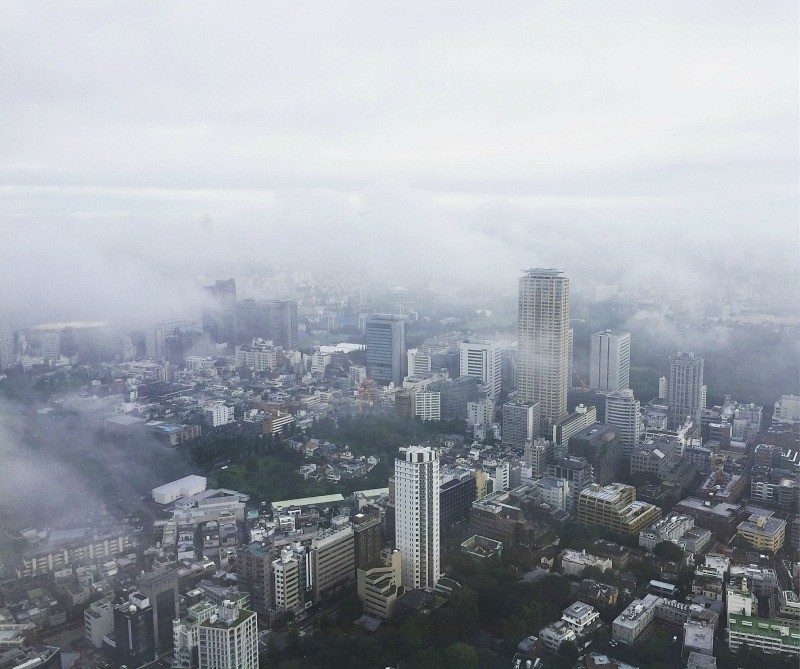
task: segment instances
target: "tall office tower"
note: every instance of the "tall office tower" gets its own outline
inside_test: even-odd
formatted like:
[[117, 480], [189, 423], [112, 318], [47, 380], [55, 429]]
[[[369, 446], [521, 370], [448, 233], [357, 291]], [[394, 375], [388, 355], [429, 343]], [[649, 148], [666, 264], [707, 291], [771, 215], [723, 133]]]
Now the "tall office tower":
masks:
[[199, 669], [258, 669], [258, 644], [257, 613], [238, 608], [233, 602], [226, 600], [220, 607], [218, 613], [199, 625], [198, 631]]
[[14, 364], [13, 336], [10, 320], [5, 317], [0, 317], [0, 372], [10, 367]]
[[155, 660], [156, 654], [156, 647], [154, 637], [153, 610], [149, 600], [140, 593], [135, 592], [130, 594], [127, 601], [116, 606], [114, 610], [114, 638], [117, 657], [121, 665], [125, 665], [129, 667], [139, 667]]
[[606, 396], [605, 411], [605, 423], [615, 427], [619, 436], [623, 454], [629, 459], [635, 447], [639, 443], [641, 430], [640, 403], [634, 396], [633, 391], [629, 389], [610, 393]]
[[686, 418], [690, 417], [699, 427], [703, 403], [703, 374], [704, 362], [703, 358], [692, 353], [681, 353], [669, 357], [670, 366], [669, 370], [668, 393], [669, 415], [669, 429], [676, 429], [684, 424]]
[[156, 322], [145, 332], [145, 342], [146, 356], [150, 359], [161, 359], [166, 358], [166, 340], [177, 333], [190, 326], [190, 322], [184, 319], [177, 319], [173, 318]]
[[658, 388], [658, 399], [667, 399], [668, 391], [668, 382], [666, 376], [659, 377]]
[[216, 343], [225, 343], [232, 349], [236, 344], [236, 320], [237, 308], [235, 278], [224, 280], [217, 280], [211, 285], [205, 287], [206, 302], [202, 312], [202, 322], [204, 331], [208, 333], [212, 341]]
[[414, 348], [407, 351], [407, 375], [414, 378], [424, 378], [430, 375], [432, 371], [432, 364], [430, 352], [425, 349]]
[[493, 400], [502, 392], [502, 350], [495, 342], [484, 343], [474, 342], [461, 342], [459, 346], [459, 366], [460, 376], [469, 376], [477, 379], [486, 389], [488, 397]]
[[567, 414], [567, 382], [569, 347], [569, 280], [560, 269], [531, 269], [520, 278], [518, 309], [518, 388], [520, 399], [527, 402], [540, 402], [543, 421], [548, 428]]
[[347, 515], [340, 515], [333, 518], [331, 522], [331, 527], [318, 534], [312, 539], [310, 551], [310, 564], [311, 584], [313, 588], [315, 600], [321, 599], [339, 591], [349, 584], [355, 582], [356, 577], [355, 556], [355, 535], [353, 527]]
[[502, 404], [502, 441], [503, 445], [514, 447], [520, 447], [540, 434], [540, 405], [536, 403], [526, 403], [515, 400], [511, 400]]
[[405, 317], [393, 315], [377, 315], [367, 321], [365, 328], [366, 342], [366, 362], [367, 372], [370, 378], [376, 381], [386, 383], [392, 382], [400, 386], [405, 375], [406, 353], [405, 330]]
[[251, 606], [258, 614], [268, 615], [273, 602], [273, 583], [271, 565], [277, 554], [277, 550], [271, 542], [259, 543], [255, 542], [238, 551], [236, 561], [238, 581], [251, 596]]
[[256, 300], [248, 299], [237, 303], [236, 313], [237, 341], [242, 342], [251, 342], [256, 339], [272, 340], [275, 344], [289, 350], [297, 349], [298, 339], [298, 306], [296, 301], [288, 300]]
[[407, 589], [419, 589], [432, 590], [436, 585], [440, 575], [440, 494], [438, 453], [431, 448], [418, 446], [400, 448], [400, 455], [395, 461], [394, 489], [395, 493], [395, 540], [402, 559], [402, 584]]
[[173, 643], [172, 624], [174, 619], [178, 618], [180, 609], [179, 578], [177, 569], [165, 568], [140, 575], [138, 582], [139, 591], [150, 600], [153, 610], [154, 641], [156, 649], [163, 651], [169, 649]]
[[592, 334], [590, 344], [590, 368], [589, 387], [594, 390], [605, 391], [616, 391], [625, 389], [629, 387], [630, 373], [630, 332], [617, 332], [608, 329]]

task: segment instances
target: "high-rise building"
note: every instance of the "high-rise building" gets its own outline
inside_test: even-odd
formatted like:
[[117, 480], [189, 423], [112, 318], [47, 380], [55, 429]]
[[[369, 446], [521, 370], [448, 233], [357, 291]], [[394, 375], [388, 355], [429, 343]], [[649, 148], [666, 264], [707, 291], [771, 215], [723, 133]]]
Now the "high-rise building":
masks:
[[274, 582], [274, 594], [275, 606], [279, 609], [291, 611], [298, 607], [302, 602], [303, 598], [302, 580], [304, 575], [305, 559], [305, 550], [301, 546], [297, 552], [291, 546], [287, 546], [282, 549], [280, 556], [273, 561], [272, 567]]
[[684, 424], [686, 418], [690, 417], [699, 426], [703, 404], [703, 374], [704, 362], [703, 358], [692, 353], [679, 353], [669, 358], [668, 402], [669, 406], [669, 429], [675, 429]]
[[666, 376], [659, 377], [658, 386], [658, 399], [667, 399], [668, 391], [668, 382]]
[[230, 601], [224, 601], [217, 613], [199, 625], [198, 630], [199, 669], [258, 669], [258, 644], [257, 613], [240, 608]]
[[154, 636], [153, 609], [148, 598], [137, 592], [129, 594], [127, 601], [117, 605], [114, 610], [114, 637], [117, 657], [121, 665], [125, 665], [133, 669], [152, 662], [156, 656], [156, 648]]
[[494, 400], [502, 391], [502, 363], [501, 348], [494, 342], [483, 343], [479, 342], [461, 342], [459, 346], [459, 369], [461, 377], [468, 376], [475, 378], [485, 387], [488, 397]]
[[629, 457], [640, 440], [641, 427], [640, 410], [640, 402], [634, 398], [633, 390], [628, 389], [610, 393], [606, 396], [605, 413], [605, 423], [616, 428], [624, 455]]
[[590, 364], [589, 387], [594, 390], [605, 391], [619, 391], [629, 387], [630, 375], [630, 333], [607, 329], [599, 332], [592, 334], [590, 344]]
[[425, 349], [413, 348], [407, 350], [407, 375], [414, 378], [424, 378], [430, 375], [432, 371], [432, 362], [430, 352]]
[[205, 295], [207, 300], [202, 313], [202, 322], [204, 331], [208, 333], [212, 341], [216, 343], [226, 343], [231, 350], [236, 344], [236, 338], [237, 326], [236, 322], [237, 312], [236, 287], [234, 277], [226, 280], [217, 280], [211, 285], [205, 287]]
[[573, 385], [574, 354], [574, 329], [569, 327], [568, 361], [567, 385], [570, 389]]
[[510, 400], [502, 405], [502, 442], [504, 446], [520, 447], [540, 434], [540, 403], [528, 403], [515, 400]]
[[577, 405], [572, 413], [567, 415], [552, 426], [552, 438], [555, 445], [564, 448], [559, 451], [564, 453], [571, 437], [595, 422], [597, 418], [596, 406]]
[[13, 334], [9, 318], [0, 316], [0, 372], [10, 367], [14, 364]]
[[274, 344], [288, 350], [296, 350], [298, 343], [298, 306], [296, 301], [290, 300], [254, 300], [250, 299], [237, 302], [236, 317], [238, 331], [236, 337], [239, 342], [250, 342], [256, 339], [272, 340]]
[[400, 386], [405, 375], [406, 355], [405, 328], [405, 317], [394, 315], [377, 315], [367, 321], [365, 328], [366, 346], [366, 364], [368, 376], [375, 381], [386, 383], [392, 382]]
[[595, 482], [601, 485], [605, 485], [614, 482], [620, 476], [622, 465], [622, 450], [616, 428], [610, 425], [595, 423], [574, 435], [570, 439], [568, 449], [570, 455], [585, 458], [593, 466]]
[[518, 376], [517, 385], [521, 401], [540, 402], [543, 421], [549, 428], [567, 414], [567, 401], [569, 357], [569, 280], [561, 269], [531, 269], [520, 279], [518, 309]]
[[546, 471], [547, 466], [550, 462], [553, 452], [553, 443], [543, 438], [537, 438], [524, 444], [524, 465], [532, 470], [531, 477], [536, 478], [544, 476]]
[[161, 651], [166, 650], [172, 646], [173, 639], [172, 630], [172, 621], [178, 617], [180, 605], [180, 596], [178, 586], [179, 581], [178, 570], [170, 568], [165, 568], [143, 574], [139, 577], [138, 586], [141, 593], [149, 599], [153, 609], [153, 620], [155, 647]]
[[381, 510], [376, 506], [368, 505], [360, 509], [353, 519], [353, 525], [355, 536], [355, 563], [357, 569], [379, 564], [381, 548]]
[[428, 447], [410, 446], [400, 449], [400, 455], [395, 461], [395, 476], [394, 480], [396, 513], [395, 524], [396, 547], [400, 551], [402, 566], [402, 584], [407, 589], [433, 589], [437, 584], [440, 574], [440, 508], [439, 459], [437, 452]]

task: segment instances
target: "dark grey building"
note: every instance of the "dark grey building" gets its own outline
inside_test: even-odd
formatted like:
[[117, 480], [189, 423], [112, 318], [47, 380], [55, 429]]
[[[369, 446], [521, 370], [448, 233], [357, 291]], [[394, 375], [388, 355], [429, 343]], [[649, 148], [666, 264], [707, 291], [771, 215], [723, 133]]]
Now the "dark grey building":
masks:
[[502, 442], [504, 446], [521, 447], [528, 441], [539, 435], [540, 429], [540, 406], [538, 402], [532, 402], [528, 403], [514, 400], [510, 400], [502, 405]]
[[618, 480], [622, 469], [622, 447], [617, 430], [614, 426], [605, 424], [595, 423], [577, 433], [569, 439], [569, 455], [585, 458], [593, 466], [595, 482], [604, 486]]
[[405, 317], [397, 315], [377, 315], [367, 321], [365, 328], [366, 346], [366, 365], [368, 377], [380, 383], [393, 383], [400, 385], [406, 373], [407, 360], [406, 355], [405, 324]]
[[156, 656], [156, 648], [154, 634], [153, 609], [148, 598], [140, 593], [136, 592], [130, 594], [127, 600], [117, 605], [114, 609], [114, 637], [117, 656], [120, 665], [125, 665], [130, 669], [135, 669], [154, 661]]
[[237, 304], [236, 317], [238, 330], [237, 341], [243, 344], [250, 344], [253, 339], [260, 338], [273, 341], [277, 345], [287, 349], [296, 349], [298, 344], [298, 307], [296, 301], [288, 300], [251, 300], [243, 300]]
[[445, 379], [431, 383], [428, 387], [429, 392], [440, 392], [440, 408], [442, 421], [449, 421], [467, 418], [467, 403], [477, 401], [485, 397], [485, 393], [481, 390], [479, 380], [473, 377], [464, 376], [456, 379]]
[[237, 329], [236, 325], [237, 307], [235, 279], [231, 278], [226, 280], [216, 280], [214, 284], [205, 287], [205, 295], [206, 299], [202, 314], [202, 322], [204, 331], [209, 334], [212, 341], [216, 343], [227, 343], [230, 348], [235, 347]]
[[161, 651], [171, 648], [173, 644], [173, 620], [179, 617], [180, 600], [179, 587], [179, 577], [177, 569], [167, 567], [141, 575], [138, 580], [139, 591], [148, 598], [153, 609], [153, 616], [154, 636], [156, 648]]
[[442, 531], [451, 529], [456, 523], [468, 520], [471, 507], [477, 496], [477, 486], [475, 475], [471, 472], [463, 472], [444, 482], [440, 487], [440, 527]]

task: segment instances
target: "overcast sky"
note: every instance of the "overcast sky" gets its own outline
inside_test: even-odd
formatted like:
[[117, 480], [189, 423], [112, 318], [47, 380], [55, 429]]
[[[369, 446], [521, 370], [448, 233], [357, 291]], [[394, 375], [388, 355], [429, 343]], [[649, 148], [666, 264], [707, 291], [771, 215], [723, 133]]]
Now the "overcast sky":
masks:
[[377, 274], [471, 281], [490, 279], [510, 286], [519, 269], [540, 264], [564, 266], [583, 280], [663, 281], [678, 269], [685, 287], [712, 268], [753, 266], [770, 278], [797, 284], [798, 214], [798, 14], [797, 2], [394, 2], [322, 3], [90, 2], [42, 3], [27, 0], [0, 3], [0, 302], [15, 310], [34, 301], [40, 310], [70, 309], [95, 318], [166, 303], [189, 292], [200, 276], [289, 267], [362, 269]]

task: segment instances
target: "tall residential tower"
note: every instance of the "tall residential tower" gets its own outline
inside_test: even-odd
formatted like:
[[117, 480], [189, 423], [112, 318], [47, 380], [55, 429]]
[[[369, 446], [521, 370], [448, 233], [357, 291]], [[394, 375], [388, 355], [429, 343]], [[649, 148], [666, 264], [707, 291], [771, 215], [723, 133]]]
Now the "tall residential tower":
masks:
[[608, 329], [592, 334], [590, 344], [590, 368], [589, 385], [590, 389], [602, 391], [619, 391], [629, 387], [630, 367], [630, 332], [619, 332]]
[[519, 284], [518, 321], [518, 378], [517, 382], [519, 399], [525, 402], [540, 402], [542, 422], [547, 426], [551, 426], [567, 414], [567, 399], [569, 364], [569, 280], [561, 269], [533, 269], [526, 271]]

